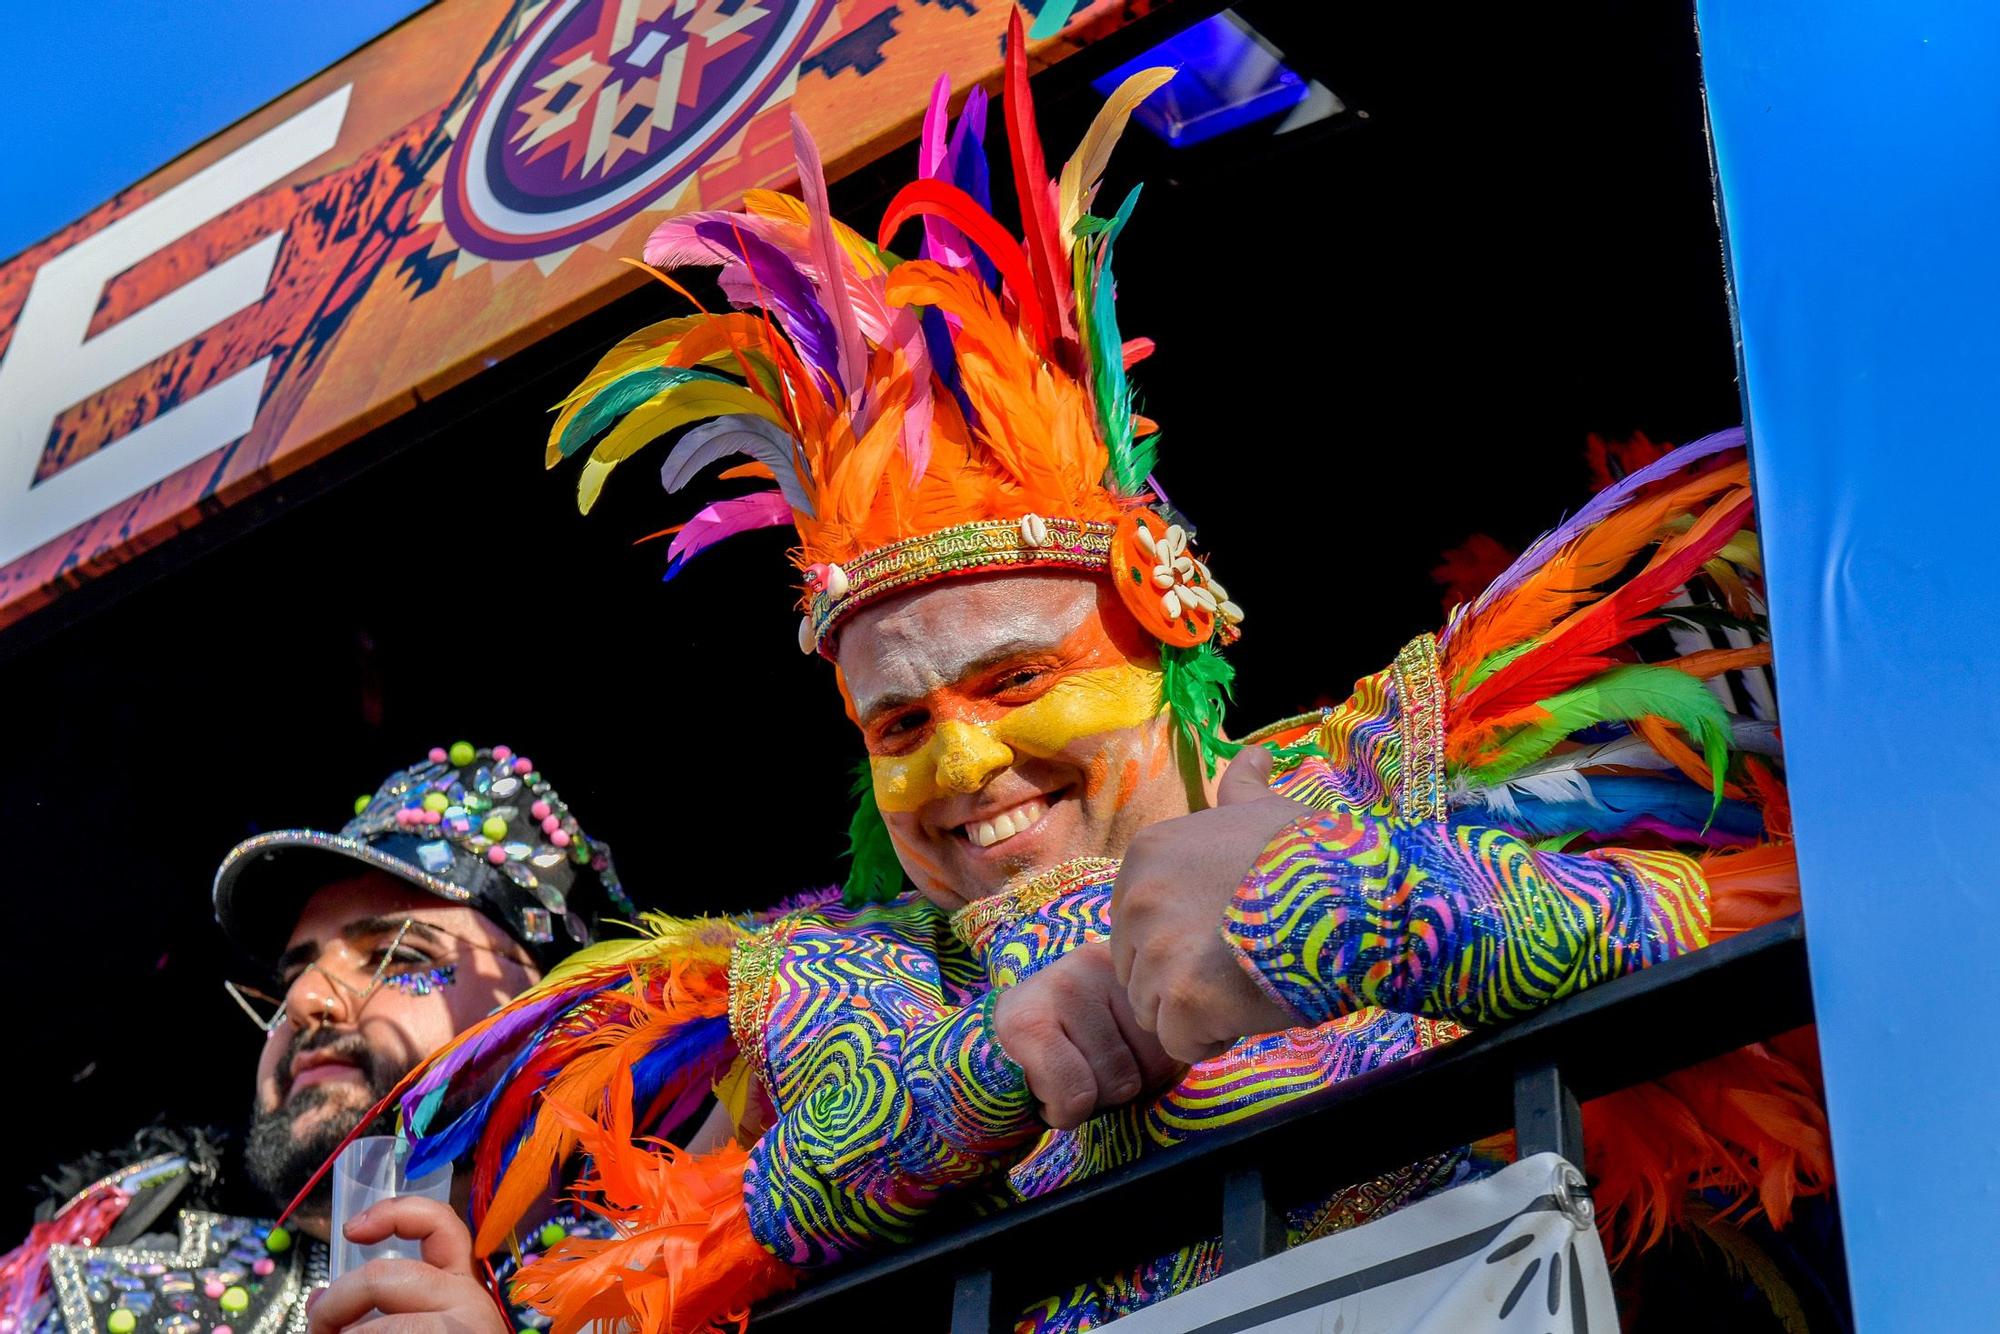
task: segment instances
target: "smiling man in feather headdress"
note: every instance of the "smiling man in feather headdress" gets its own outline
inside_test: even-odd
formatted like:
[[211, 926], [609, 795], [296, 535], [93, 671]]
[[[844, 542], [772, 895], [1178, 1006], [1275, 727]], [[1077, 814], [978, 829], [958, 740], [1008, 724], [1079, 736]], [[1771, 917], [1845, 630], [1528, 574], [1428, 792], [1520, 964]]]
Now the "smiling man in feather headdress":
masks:
[[[812, 139], [795, 125], [803, 198], [752, 191], [741, 211], [672, 218], [647, 247], [655, 265], [713, 264], [738, 311], [671, 318], [625, 340], [562, 405], [549, 462], [584, 452], [584, 509], [620, 460], [682, 426], [662, 473], [671, 492], [730, 455], [775, 485], [707, 506], [677, 532], [674, 567], [732, 532], [790, 523], [805, 584], [799, 646], [829, 659], [869, 756], [845, 901], [809, 900], [765, 922], [656, 923], [656, 939], [568, 969], [435, 1061], [403, 1097], [409, 1132], [504, 1145], [502, 1193], [529, 1199], [556, 1160], [581, 1147], [620, 1241], [564, 1243], [524, 1269], [515, 1291], [570, 1329], [613, 1319], [649, 1333], [704, 1328], [819, 1266], [918, 1235], [931, 1208], [957, 1196], [1032, 1196], [1686, 949], [1754, 919], [1729, 889], [1753, 880], [1780, 912], [1790, 853], [1765, 825], [1775, 770], [1734, 747], [1766, 748], [1768, 729], [1730, 715], [1704, 679], [1764, 663], [1762, 646], [1644, 665], [1629, 649], [1665, 603], [1710, 570], [1753, 589], [1757, 571], [1740, 437], [1726, 432], [1634, 474], [1532, 550], [1438, 635], [1420, 635], [1338, 708], [1229, 740], [1221, 726], [1240, 611], [1153, 486], [1152, 429], [1132, 412], [1109, 263], [1136, 196], [1097, 212], [1097, 181], [1128, 114], [1170, 71], [1141, 73], [1116, 92], [1057, 181], [1048, 179], [1032, 120], [1018, 19], [1007, 50], [1006, 137], [1025, 222], [1018, 241], [986, 212], [983, 92], [949, 125], [942, 82], [923, 130], [919, 179], [894, 199], [874, 244], [831, 218]], [[1742, 1183], [1812, 1178], [1825, 1133], [1804, 1081], [1777, 1061], [1709, 1072], [1777, 1092], [1783, 1115], [1712, 1130], [1680, 1163], [1721, 1159]], [[1215, 1273], [1218, 1247], [1208, 1242], [1058, 1294], [1023, 1318], [1046, 1330], [1097, 1323]], [[1294, 1211], [1293, 1237], [1320, 1236], [1487, 1169], [1463, 1148]], [[697, 1154], [640, 1145], [658, 1109], [714, 1084], [720, 1108]], [[483, 1125], [431, 1115], [437, 1091], [500, 1079], [516, 1112]], [[1631, 1235], [1637, 1171], [1600, 1164], [1600, 1202]], [[478, 1252], [503, 1247], [518, 1220], [497, 1208], [476, 1216]], [[1650, 1198], [1669, 1215], [1680, 1181]]]

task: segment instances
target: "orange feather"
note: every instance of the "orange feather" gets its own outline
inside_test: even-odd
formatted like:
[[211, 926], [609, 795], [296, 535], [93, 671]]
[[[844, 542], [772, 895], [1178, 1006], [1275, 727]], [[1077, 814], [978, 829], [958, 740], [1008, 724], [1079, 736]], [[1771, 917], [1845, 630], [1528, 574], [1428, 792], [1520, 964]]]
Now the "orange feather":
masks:
[[[1678, 729], [1663, 719], [1651, 715], [1632, 720], [1631, 727], [1657, 752], [1693, 781], [1706, 790], [1713, 791], [1713, 774], [1701, 756], [1678, 735]], [[1739, 785], [1725, 782], [1723, 792], [1726, 797], [1742, 799], [1747, 795]]]
[[513, 1297], [552, 1317], [554, 1334], [576, 1334], [596, 1322], [642, 1334], [690, 1334], [741, 1327], [753, 1302], [794, 1285], [797, 1275], [762, 1248], [751, 1231], [742, 1192], [749, 1156], [732, 1143], [709, 1155], [694, 1155], [663, 1142], [632, 1142], [629, 1109], [629, 1076], [622, 1100], [613, 1089], [609, 1125], [560, 1105], [554, 1108], [591, 1158], [595, 1172], [580, 1183], [586, 1205], [619, 1225], [620, 1236], [609, 1241], [570, 1237], [521, 1268], [514, 1281]]
[[1741, 461], [1676, 482], [1664, 484], [1656, 494], [1644, 495], [1602, 519], [1555, 554], [1521, 584], [1454, 631], [1441, 667], [1445, 681], [1457, 681], [1495, 652], [1538, 637], [1578, 607], [1593, 600], [1600, 585], [1619, 574], [1641, 549], [1658, 539], [1666, 522], [1723, 490], [1748, 482], [1748, 463]]
[[1800, 912], [1800, 891], [1795, 847], [1788, 842], [1710, 853], [1699, 862], [1710, 891], [1710, 940], [1725, 938]]
[[1832, 1182], [1830, 1137], [1821, 1097], [1808, 1072], [1765, 1045], [1747, 1047], [1659, 1080], [1595, 1100], [1584, 1107], [1586, 1160], [1612, 1264], [1657, 1241], [1683, 1216], [1690, 1191], [1718, 1189], [1736, 1198], [1732, 1210], [1761, 1209], [1778, 1228], [1788, 1223], [1795, 1198], [1825, 1191]]

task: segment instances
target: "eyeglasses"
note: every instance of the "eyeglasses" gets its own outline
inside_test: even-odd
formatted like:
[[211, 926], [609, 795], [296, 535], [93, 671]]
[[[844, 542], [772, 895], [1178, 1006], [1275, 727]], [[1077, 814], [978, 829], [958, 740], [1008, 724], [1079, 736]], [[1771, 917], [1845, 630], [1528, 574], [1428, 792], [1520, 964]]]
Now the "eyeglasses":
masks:
[[[326, 950], [281, 984], [280, 993], [288, 993], [306, 971], [317, 971], [331, 986], [351, 997], [350, 1014], [357, 1014], [383, 985], [393, 983], [421, 996], [455, 980], [456, 962], [432, 958], [413, 948], [401, 969], [394, 968], [406, 936], [414, 930], [427, 939], [450, 941], [454, 950], [489, 954], [521, 970], [532, 970], [533, 964], [516, 950], [468, 939], [413, 918], [393, 919], [369, 918], [349, 924], [336, 948], [351, 963], [336, 962]], [[224, 980], [224, 989], [262, 1034], [273, 1032], [287, 1017], [286, 1001], [246, 984]], [[361, 951], [351, 942], [358, 938], [380, 938], [393, 931], [385, 945]], [[360, 984], [368, 958], [379, 951], [380, 957]], [[332, 1009], [333, 997], [321, 997], [326, 1010]], [[334, 970], [349, 974], [345, 979]]]
[[[357, 1014], [383, 985], [389, 966], [405, 937], [415, 925], [414, 919], [405, 918], [399, 925], [364, 987], [359, 988], [335, 975], [322, 960], [315, 960], [300, 971], [317, 971], [332, 986], [348, 993], [351, 998], [351, 1013]], [[268, 1035], [288, 1018], [286, 1002], [248, 985], [225, 980], [223, 986], [229, 995], [262, 1033]], [[331, 1009], [332, 997], [327, 995], [323, 1000], [327, 1009]]]

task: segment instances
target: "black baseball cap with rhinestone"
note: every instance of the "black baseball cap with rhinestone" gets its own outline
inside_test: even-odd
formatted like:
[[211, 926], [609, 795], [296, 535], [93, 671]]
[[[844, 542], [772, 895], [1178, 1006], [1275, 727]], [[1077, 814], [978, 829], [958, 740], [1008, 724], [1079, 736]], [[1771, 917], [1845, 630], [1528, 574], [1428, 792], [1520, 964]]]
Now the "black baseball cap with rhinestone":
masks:
[[598, 939], [603, 921], [634, 916], [605, 843], [586, 834], [545, 774], [506, 746], [479, 749], [460, 741], [387, 778], [372, 796], [357, 799], [354, 815], [335, 834], [311, 829], [282, 830], [255, 836], [232, 849], [218, 870], [212, 895], [217, 920], [231, 938], [259, 959], [272, 960], [282, 951], [304, 900], [313, 890], [351, 872], [356, 863], [372, 867], [447, 901], [475, 907], [526, 948], [545, 971], [579, 946]]

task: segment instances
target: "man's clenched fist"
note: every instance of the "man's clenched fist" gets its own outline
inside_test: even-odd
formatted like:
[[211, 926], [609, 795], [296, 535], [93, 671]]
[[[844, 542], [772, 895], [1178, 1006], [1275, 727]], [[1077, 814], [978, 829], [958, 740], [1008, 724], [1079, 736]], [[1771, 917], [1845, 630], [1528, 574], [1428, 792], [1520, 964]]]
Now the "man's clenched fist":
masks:
[[1118, 980], [1125, 986], [1132, 1014], [1174, 1058], [1191, 1063], [1218, 1055], [1239, 1038], [1294, 1027], [1299, 1018], [1259, 987], [1220, 934], [1227, 905], [1259, 855], [1284, 828], [1309, 813], [1306, 808], [1268, 790], [1272, 755], [1261, 746], [1248, 746], [1230, 764], [1221, 779], [1216, 807], [1151, 825], [1134, 838], [1120, 869], [1111, 905], [1111, 953]]
[[1056, 962], [1001, 993], [994, 1008], [995, 1036], [1008, 1056], [1021, 1067], [1046, 1123], [1057, 1129], [1071, 1129], [1101, 1111], [1130, 1102], [1145, 1092], [1167, 1087], [1178, 1078], [1183, 1068], [1164, 1052], [1154, 1036], [1136, 1023], [1104, 942], [1090, 942], [1075, 949]]

